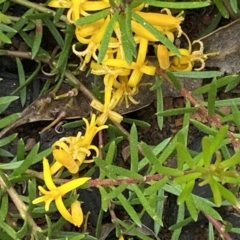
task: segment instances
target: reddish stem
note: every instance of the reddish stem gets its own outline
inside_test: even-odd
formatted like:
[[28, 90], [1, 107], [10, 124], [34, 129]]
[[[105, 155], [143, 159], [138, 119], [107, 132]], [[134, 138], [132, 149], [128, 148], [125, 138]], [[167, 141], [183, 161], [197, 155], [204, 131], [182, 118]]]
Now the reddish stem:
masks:
[[[202, 105], [200, 101], [193, 97], [190, 92], [186, 88], [182, 87], [180, 91], [180, 92], [184, 98], [190, 102], [193, 106], [198, 107], [198, 111], [212, 124], [216, 126], [216, 127], [220, 129], [222, 126], [222, 125], [217, 115], [216, 114], [210, 115], [208, 115], [208, 110]], [[234, 147], [238, 148], [240, 151], [240, 144], [237, 138], [229, 131], [227, 133], [228, 139], [229, 137]], [[156, 70], [156, 74], [162, 77], [172, 85], [173, 85], [172, 82], [168, 76], [164, 71], [159, 68]]]

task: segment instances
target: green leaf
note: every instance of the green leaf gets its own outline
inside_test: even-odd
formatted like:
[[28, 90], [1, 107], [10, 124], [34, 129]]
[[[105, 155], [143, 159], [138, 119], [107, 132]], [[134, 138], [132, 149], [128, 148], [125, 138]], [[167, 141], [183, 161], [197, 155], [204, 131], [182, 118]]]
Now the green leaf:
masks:
[[192, 219], [196, 222], [198, 219], [198, 212], [195, 206], [192, 195], [191, 193], [187, 199], [186, 197], [186, 205]]
[[0, 221], [1, 223], [5, 221], [6, 216], [8, 212], [8, 204], [9, 200], [8, 195], [7, 193], [3, 193], [1, 190], [0, 194], [1, 192], [0, 205], [0, 210], [1, 212], [0, 217]]
[[198, 129], [202, 132], [206, 134], [215, 136], [216, 135], [218, 131], [217, 130], [207, 126], [204, 124], [198, 121], [191, 119], [190, 118], [190, 122]]
[[230, 204], [235, 205], [238, 203], [238, 202], [235, 195], [229, 190], [223, 186], [219, 183], [217, 181], [217, 185], [222, 197], [227, 200]]
[[1, 222], [0, 227], [1, 228], [5, 231], [3, 232], [5, 232], [13, 239], [18, 239], [16, 237], [16, 233], [14, 229], [4, 222]]
[[236, 0], [230, 0], [230, 4], [234, 12], [234, 13], [238, 13], [238, 1]]
[[[177, 223], [173, 225], [168, 229], [170, 230], [176, 230], [185, 226], [192, 222], [193, 219], [190, 217], [187, 218], [179, 222], [177, 220]], [[177, 239], [176, 237], [175, 239]]]
[[209, 221], [208, 232], [208, 240], [214, 240], [215, 239], [215, 235], [212, 223]]
[[24, 239], [24, 238], [27, 234], [29, 230], [29, 224], [26, 218], [24, 221], [24, 223], [21, 228], [16, 234], [16, 239]]
[[14, 29], [4, 24], [0, 23], [0, 31], [9, 32], [15, 33], [18, 32]]
[[198, 209], [203, 212], [218, 220], [222, 221], [222, 217], [220, 215], [216, 210], [212, 208], [212, 206], [216, 206], [208, 200], [197, 196], [195, 195], [193, 195], [193, 199], [194, 203], [197, 208]]
[[39, 143], [37, 143], [31, 150], [22, 164], [16, 169], [11, 173], [10, 177], [19, 176], [24, 173], [25, 173], [25, 172], [32, 164], [36, 157], [39, 147]]
[[16, 96], [3, 96], [5, 97], [0, 97], [0, 105], [10, 104], [12, 102], [18, 99], [20, 97]]
[[104, 9], [104, 10], [91, 14], [91, 15], [79, 18], [76, 22], [75, 20], [75, 25], [77, 26], [81, 26], [91, 23], [95, 22], [106, 17], [110, 14], [110, 9]]
[[[64, 41], [61, 34], [59, 32], [53, 23], [49, 18], [43, 18], [43, 20], [45, 24], [51, 33], [58, 45], [62, 50], [64, 46]], [[57, 13], [59, 9], [60, 10], [59, 8], [57, 11]]]
[[[16, 58], [17, 67], [18, 69], [19, 85], [23, 85], [25, 82], [25, 74], [23, 66], [20, 59], [18, 58]], [[21, 105], [24, 106], [26, 102], [26, 93], [27, 95], [26, 87], [24, 88], [20, 91], [20, 97]]]
[[0, 148], [0, 156], [7, 157], [13, 157], [13, 154], [8, 151], [4, 149]]
[[117, 223], [123, 227], [124, 231], [124, 232], [129, 233], [132, 235], [136, 236], [139, 239], [148, 240], [152, 240], [152, 238], [148, 237], [146, 234], [142, 233], [140, 232], [142, 231], [138, 231], [134, 224], [131, 224], [132, 222], [128, 220], [129, 221], [124, 221], [126, 222], [119, 220], [121, 219], [116, 219]]
[[236, 165], [239, 164], [240, 154], [239, 150], [238, 152], [237, 152], [229, 159], [225, 160], [220, 163], [220, 166], [224, 169], [226, 169], [227, 167], [227, 169]]
[[[10, 24], [11, 22], [10, 18], [6, 15], [2, 13], [0, 13], [0, 21], [6, 24]], [[1, 4], [6, 0], [0, 0], [0, 4]]]
[[144, 195], [149, 195], [155, 192], [156, 192], [164, 186], [169, 180], [170, 179], [166, 176], [163, 177], [163, 178], [157, 181], [151, 182], [150, 183], [151, 185], [147, 188], [145, 188], [144, 193]]
[[224, 18], [229, 18], [229, 14], [222, 1], [218, 0], [213, 0], [214, 4], [215, 4], [219, 11], [222, 15]]
[[240, 74], [239, 74], [230, 82], [229, 83], [226, 87], [225, 90], [225, 92], [227, 92], [235, 88], [240, 82]]
[[119, 17], [119, 13], [117, 12], [115, 12], [111, 18], [106, 28], [103, 39], [102, 40], [99, 47], [98, 59], [98, 63], [101, 63], [103, 60], [106, 54], [108, 48], [109, 42], [113, 32], [115, 25], [117, 22]]
[[15, 139], [17, 135], [17, 133], [13, 133], [15, 134], [11, 134], [11, 135], [4, 138], [0, 139], [0, 147], [2, 147], [6, 145]]
[[132, 187], [135, 193], [140, 201], [142, 205], [146, 211], [151, 217], [152, 219], [162, 226], [163, 226], [163, 223], [161, 218], [159, 218], [158, 213], [157, 215], [155, 209], [154, 209], [149, 205], [149, 201], [147, 200], [142, 192], [137, 185], [133, 184]]
[[[16, 32], [12, 33], [14, 32], [9, 33], [11, 32], [7, 33], [7, 37], [11, 39], [21, 28], [22, 30], [22, 27], [26, 24], [28, 20], [24, 17], [20, 17], [20, 18], [17, 22], [13, 24], [12, 28], [16, 30]], [[32, 11], [32, 9], [28, 11], [26, 12]]]
[[25, 144], [22, 138], [18, 140], [17, 151], [17, 160], [19, 161], [24, 159], [25, 155]]
[[202, 174], [198, 172], [192, 172], [194, 173], [189, 173], [185, 175], [174, 178], [173, 182], [178, 184], [182, 184], [187, 183], [187, 182], [192, 181], [200, 177]]
[[0, 120], [0, 128], [3, 128], [13, 123], [20, 115], [19, 113], [15, 113], [10, 115], [9, 115], [5, 117]]
[[[173, 72], [173, 73], [176, 77], [193, 78], [200, 79], [198, 78], [203, 79], [207, 79], [215, 77], [219, 77], [223, 75], [223, 73], [219, 71], [202, 71], [200, 72], [194, 71], [190, 72]], [[192, 81], [190, 78], [189, 81]]]
[[40, 19], [36, 19], [35, 24], [35, 35], [33, 39], [32, 51], [31, 55], [32, 59], [34, 59], [38, 53], [39, 51], [42, 40], [43, 32], [42, 20]]
[[182, 191], [178, 197], [177, 202], [177, 204], [181, 204], [187, 200], [187, 197], [188, 199], [190, 195], [191, 196], [192, 191], [195, 184], [195, 180], [191, 180], [185, 183], [187, 184], [184, 186]]
[[[151, 163], [152, 166], [154, 166], [158, 164], [158, 159], [155, 155], [151, 148], [144, 142], [141, 142], [140, 145], [142, 149], [144, 156], [148, 159], [149, 163]], [[154, 174], [154, 172], [151, 172], [151, 174]]]
[[161, 116], [171, 116], [183, 114], [188, 113], [196, 112], [198, 109], [198, 107], [191, 107], [187, 108], [182, 108], [172, 109], [166, 110], [162, 112], [157, 112], [156, 115]]
[[[184, 220], [185, 208], [184, 204], [180, 204], [182, 205], [179, 205], [178, 212], [177, 221], [175, 222], [179, 223], [183, 221]], [[178, 229], [175, 229], [172, 235], [172, 236], [171, 240], [178, 240], [181, 232], [182, 227], [179, 224]]]
[[180, 91], [182, 88], [181, 83], [179, 81], [172, 72], [167, 71], [166, 73], [169, 78], [171, 81], [173, 85], [176, 89]]
[[[120, 29], [121, 35], [121, 41], [124, 53], [124, 55], [123, 57], [129, 65], [132, 63], [133, 59], [134, 51], [132, 50], [136, 48], [132, 43], [129, 38], [129, 34], [130, 35], [127, 31], [125, 22], [122, 15], [119, 15], [118, 21]], [[133, 31], [129, 32], [132, 33], [132, 32]]]
[[[163, 82], [163, 79], [158, 76], [155, 76], [155, 82], [153, 86], [152, 85], [151, 90], [155, 90], [156, 92], [156, 96], [157, 112], [163, 112], [164, 109], [162, 88], [161, 86]], [[157, 116], [157, 123], [160, 130], [162, 131], [163, 125], [163, 117], [158, 115]]]
[[144, 0], [139, 2], [148, 4], [148, 5], [157, 7], [173, 9], [184, 9], [182, 10], [188, 9], [201, 8], [206, 7], [210, 5], [211, 5], [211, 1], [207, 0], [202, 2], [195, 1], [187, 2], [177, 2], [179, 1], [173, 2], [162, 1], [150, 0]]
[[4, 42], [2, 43], [11, 44], [12, 43], [10, 38], [5, 34], [1, 31], [0, 32], [0, 41]]
[[[166, 138], [168, 139], [165, 139], [155, 147], [154, 148], [152, 151], [155, 156], [159, 154], [169, 143], [171, 140], [171, 138]], [[145, 157], [139, 162], [138, 167], [138, 171], [139, 171], [146, 166], [149, 162], [148, 158], [146, 157]]]
[[211, 86], [210, 84], [210, 89], [208, 95], [208, 115], [210, 115], [210, 116], [214, 114], [215, 103], [217, 94], [217, 81], [215, 77], [212, 81]]
[[138, 215], [134, 209], [129, 203], [129, 202], [122, 193], [117, 196], [117, 197], [126, 211], [134, 222], [134, 223], [140, 227], [141, 227], [141, 221]]
[[[217, 82], [217, 88], [223, 87], [224, 86], [228, 84], [236, 78], [236, 75], [228, 75], [230, 76], [226, 76], [218, 79]], [[207, 84], [199, 88], [196, 88], [198, 89], [192, 91], [192, 94], [195, 95], [203, 94], [204, 93], [208, 93], [210, 91], [211, 83], [210, 83], [208, 84]]]
[[210, 137], [205, 136], [204, 138], [203, 136], [201, 143], [202, 141], [202, 152], [204, 163], [205, 166], [209, 166], [209, 165], [211, 162], [212, 157], [213, 153], [210, 148], [211, 146], [211, 142], [209, 138]]
[[219, 207], [220, 207], [222, 202], [222, 198], [220, 190], [216, 181], [212, 178], [209, 181], [209, 183], [211, 190], [213, 194], [213, 198], [214, 202], [218, 208]]
[[128, 123], [132, 125], [133, 124], [137, 125], [135, 126], [143, 127], [147, 128], [151, 126], [150, 124], [144, 121], [136, 119], [126, 118], [124, 117], [123, 121], [122, 122]]
[[184, 145], [183, 144], [178, 142], [179, 143], [176, 143], [177, 154], [178, 158], [178, 169], [179, 169], [183, 170], [183, 166], [185, 162], [188, 164], [189, 168], [193, 169], [195, 165], [195, 164], [191, 156]]
[[171, 176], [182, 176], [184, 173], [182, 171], [175, 168], [165, 167], [159, 164], [157, 164], [159, 165], [154, 167], [155, 171], [161, 174]]
[[139, 163], [138, 154], [138, 134], [137, 129], [135, 124], [133, 124], [131, 128], [130, 135], [130, 149], [131, 165], [130, 170], [137, 173], [138, 171], [138, 161]]
[[125, 25], [126, 33], [128, 37], [128, 39], [132, 47], [131, 48], [132, 53], [135, 58], [137, 56], [136, 45], [133, 35], [131, 27], [132, 11], [132, 9], [128, 3], [125, 10]]
[[102, 200], [105, 201], [111, 200], [111, 199], [115, 198], [126, 189], [127, 189], [128, 183], [124, 182], [122, 183], [118, 186], [117, 187], [111, 186], [111, 191], [105, 196], [104, 196]]
[[176, 56], [181, 57], [181, 55], [177, 47], [166, 37], [160, 32], [152, 25], [139, 15], [136, 12], [132, 11], [132, 18], [134, 19], [151, 33], [164, 45], [173, 53], [174, 53]]
[[228, 126], [223, 126], [218, 132], [215, 136], [212, 142], [211, 143], [210, 150], [211, 148], [211, 154], [215, 153], [220, 147], [223, 140], [225, 138], [228, 131]]
[[64, 45], [61, 52], [58, 60], [55, 67], [52, 71], [54, 74], [54, 72], [59, 70], [62, 74], [64, 72], [66, 68], [66, 64], [68, 60], [70, 52], [72, 49], [72, 41], [74, 36], [74, 32], [73, 25], [67, 25], [67, 27], [64, 41]]
[[136, 179], [143, 180], [143, 176], [137, 173], [138, 172], [133, 172], [130, 170], [117, 166], [112, 165], [108, 165], [107, 167], [106, 165], [106, 169], [112, 174], [113, 173], [119, 175], [117, 176], [125, 177], [134, 178]]

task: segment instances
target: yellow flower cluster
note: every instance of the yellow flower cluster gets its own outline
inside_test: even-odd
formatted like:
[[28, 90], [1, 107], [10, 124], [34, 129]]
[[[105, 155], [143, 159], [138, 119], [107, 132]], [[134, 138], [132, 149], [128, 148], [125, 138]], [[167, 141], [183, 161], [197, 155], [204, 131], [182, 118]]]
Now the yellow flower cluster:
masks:
[[[98, 53], [101, 42], [104, 37], [108, 25], [113, 15], [112, 13], [118, 11], [125, 11], [120, 8], [111, 5], [109, 0], [53, 0], [49, 2], [49, 7], [62, 8], [68, 8], [67, 18], [70, 23], [75, 23], [77, 20], [90, 15], [104, 9], [110, 9], [109, 13], [106, 17], [91, 23], [86, 24], [82, 26], [76, 26], [75, 34], [78, 41], [88, 46], [83, 50], [79, 51], [76, 44], [73, 44], [73, 52], [81, 59], [80, 70], [84, 70], [89, 62], [92, 73], [96, 75], [104, 75], [105, 95], [103, 104], [96, 100], [92, 101], [91, 106], [101, 113], [97, 123], [102, 126], [108, 118], [116, 122], [120, 123], [123, 117], [113, 110], [120, 103], [125, 101], [126, 107], [129, 107], [129, 101], [134, 104], [138, 104], [134, 97], [138, 92], [143, 74], [154, 75], [156, 71], [156, 67], [150, 65], [146, 59], [149, 45], [155, 46], [156, 52], [160, 67], [165, 70], [180, 71], [191, 71], [196, 61], [201, 62], [201, 67], [195, 70], [200, 70], [204, 68], [204, 62], [207, 56], [203, 54], [203, 48], [200, 44], [200, 50], [193, 52], [191, 44], [187, 36], [183, 32], [180, 25], [183, 20], [182, 13], [175, 17], [171, 13], [169, 9], [162, 9], [161, 13], [144, 12], [145, 4], [140, 4], [131, 10], [136, 14], [150, 24], [173, 43], [176, 35], [178, 38], [183, 34], [187, 38], [189, 45], [189, 49], [179, 49], [181, 57], [177, 56], [166, 48], [166, 46], [160, 44], [158, 39], [141, 24], [133, 18], [129, 20], [137, 52], [135, 60], [130, 64], [127, 63], [122, 44], [126, 36], [122, 36], [118, 20], [114, 26], [114, 30], [111, 38], [103, 61], [99, 63], [98, 58]], [[121, 3], [116, 1], [116, 5]]]
[[86, 129], [84, 137], [80, 132], [76, 136], [64, 137], [57, 141], [52, 145], [53, 154], [55, 161], [50, 168], [49, 161], [45, 158], [43, 160], [43, 176], [45, 184], [49, 191], [40, 186], [38, 188], [42, 195], [34, 200], [33, 201], [33, 205], [41, 202], [45, 202], [45, 210], [48, 211], [51, 202], [55, 201], [56, 206], [61, 215], [68, 221], [76, 226], [81, 227], [83, 220], [83, 215], [80, 202], [76, 200], [71, 205], [69, 211], [66, 207], [63, 202], [62, 197], [69, 192], [74, 190], [82, 185], [87, 182], [91, 178], [85, 177], [80, 177], [74, 178], [66, 183], [58, 187], [54, 183], [52, 177], [59, 172], [60, 169], [64, 167], [72, 174], [78, 173], [80, 165], [83, 163], [88, 163], [94, 160], [86, 160], [86, 157], [90, 156], [91, 153], [90, 150], [94, 150], [97, 157], [99, 154], [99, 149], [95, 146], [91, 144], [93, 139], [98, 132], [109, 127], [105, 125], [97, 126], [97, 122], [96, 115], [92, 114], [90, 124], [87, 119], [83, 118], [86, 125]]
[[[107, 128], [105, 124], [108, 119], [118, 123], [122, 121], [123, 117], [113, 110], [117, 105], [124, 101], [127, 108], [129, 105], [129, 101], [134, 104], [138, 104], [134, 97], [138, 92], [143, 74], [154, 75], [156, 71], [156, 66], [151, 66], [146, 58], [149, 45], [156, 46], [156, 55], [158, 59], [160, 67], [165, 70], [182, 71], [191, 71], [195, 61], [200, 61], [202, 65], [198, 70], [204, 69], [204, 61], [207, 57], [203, 53], [203, 47], [200, 41], [196, 42], [200, 44], [200, 51], [192, 51], [192, 46], [189, 41], [189, 49], [178, 49], [182, 56], [177, 56], [166, 48], [166, 46], [159, 44], [159, 40], [141, 24], [132, 18], [130, 21], [134, 42], [137, 50], [136, 57], [130, 65], [126, 60], [125, 55], [126, 51], [123, 47], [124, 35], [123, 37], [118, 21], [114, 26], [114, 33], [111, 38], [103, 61], [99, 63], [98, 54], [100, 45], [112, 16], [112, 9], [109, 0], [51, 0], [48, 5], [51, 7], [68, 9], [67, 16], [69, 23], [74, 23], [80, 18], [85, 17], [104, 9], [111, 9], [108, 16], [97, 21], [83, 26], [76, 26], [75, 32], [77, 40], [81, 43], [88, 45], [83, 51], [78, 51], [75, 43], [72, 48], [74, 53], [81, 59], [80, 70], [84, 70], [86, 65], [90, 63], [91, 72], [96, 75], [104, 75], [104, 104], [94, 98], [90, 105], [101, 113], [97, 116], [92, 114], [90, 122], [83, 117], [86, 127], [85, 136], [78, 132], [77, 136], [64, 137], [57, 141], [52, 146], [55, 162], [50, 166], [46, 158], [43, 159], [43, 177], [48, 191], [39, 185], [39, 191], [43, 195], [33, 200], [33, 204], [44, 202], [46, 211], [48, 211], [51, 202], [55, 201], [56, 206], [61, 215], [68, 221], [76, 226], [81, 226], [83, 219], [83, 215], [81, 207], [81, 203], [77, 200], [72, 203], [69, 209], [64, 205], [63, 198], [67, 193], [71, 191], [75, 194], [77, 188], [87, 182], [90, 178], [86, 177], [78, 177], [79, 167], [84, 163], [88, 163], [94, 161], [85, 159], [91, 155], [91, 149], [98, 157], [99, 149], [91, 144], [96, 134], [100, 131]], [[182, 13], [174, 17], [168, 9], [163, 9], [161, 13], [157, 13], [143, 12], [144, 4], [141, 4], [132, 10], [140, 17], [153, 26], [161, 33], [167, 37], [173, 43], [175, 36], [179, 37], [183, 34], [187, 37], [182, 31], [180, 25], [183, 20]], [[53, 181], [53, 177], [60, 173], [61, 168], [66, 168], [70, 173], [74, 175], [73, 179], [60, 186], [56, 186]]]

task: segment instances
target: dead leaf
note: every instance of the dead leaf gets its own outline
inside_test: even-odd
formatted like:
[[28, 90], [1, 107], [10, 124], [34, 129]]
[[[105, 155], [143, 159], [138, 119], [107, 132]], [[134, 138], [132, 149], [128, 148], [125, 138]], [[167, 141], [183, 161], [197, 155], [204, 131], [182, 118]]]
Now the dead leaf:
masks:
[[240, 72], [240, 63], [239, 59], [240, 53], [240, 19], [239, 19], [227, 25], [200, 39], [204, 45], [204, 53], [208, 53], [219, 52], [219, 55], [212, 57], [208, 58], [205, 63], [207, 67], [219, 68], [221, 72], [230, 74], [234, 74]]

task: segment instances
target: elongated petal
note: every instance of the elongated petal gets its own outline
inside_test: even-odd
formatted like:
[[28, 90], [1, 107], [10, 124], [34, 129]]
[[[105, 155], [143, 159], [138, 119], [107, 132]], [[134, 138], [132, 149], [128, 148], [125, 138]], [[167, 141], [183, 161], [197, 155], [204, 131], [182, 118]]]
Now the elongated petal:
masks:
[[52, 179], [50, 168], [48, 160], [44, 157], [43, 160], [43, 177], [46, 185], [49, 190], [57, 189], [56, 188], [56, 187]]
[[80, 167], [76, 164], [75, 159], [72, 158], [72, 156], [63, 150], [59, 149], [54, 149], [52, 153], [53, 153], [54, 159], [60, 163], [63, 166], [67, 168], [69, 172], [73, 173], [73, 174], [78, 172], [79, 168]]
[[90, 178], [86, 177], [81, 177], [83, 178], [79, 178], [77, 179], [71, 180], [68, 182], [64, 184], [59, 187], [58, 188], [61, 193], [62, 196], [69, 192], [70, 191], [71, 191], [77, 188], [87, 182]]
[[65, 219], [71, 223], [73, 223], [71, 214], [69, 212], [66, 208], [61, 197], [58, 197], [55, 201], [56, 206], [59, 212], [63, 217]]
[[82, 225], [83, 221], [83, 214], [80, 202], [78, 201], [74, 201], [71, 205], [71, 209], [72, 221], [75, 226], [80, 227]]
[[60, 8], [70, 8], [71, 6], [71, 2], [68, 0], [53, 0], [49, 2], [48, 5], [49, 7]]
[[177, 27], [183, 20], [183, 18], [177, 18], [173, 16], [166, 14], [158, 13], [142, 12], [136, 11], [136, 13], [146, 20], [148, 22], [153, 25], [164, 27]]
[[166, 70], [170, 67], [170, 61], [168, 49], [163, 45], [159, 44], [157, 47], [157, 56], [159, 64], [161, 68], [161, 69]]
[[144, 38], [140, 38], [139, 49], [138, 51], [137, 62], [138, 65], [142, 65], [145, 62], [147, 50], [148, 48], [148, 40]]

